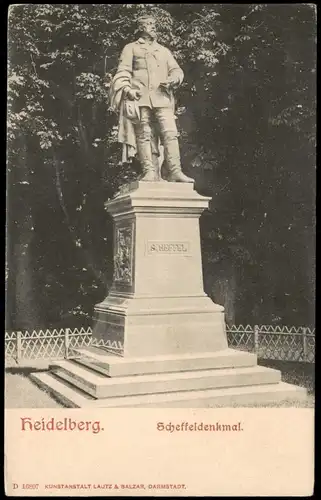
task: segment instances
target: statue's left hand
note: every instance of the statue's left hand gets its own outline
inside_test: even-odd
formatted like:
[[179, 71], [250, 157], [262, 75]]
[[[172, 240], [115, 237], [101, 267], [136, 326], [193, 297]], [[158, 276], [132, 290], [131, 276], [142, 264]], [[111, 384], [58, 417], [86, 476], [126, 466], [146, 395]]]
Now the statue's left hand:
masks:
[[167, 80], [166, 82], [162, 82], [160, 85], [160, 86], [165, 92], [170, 93], [171, 90], [174, 89], [177, 84], [172, 80]]
[[167, 83], [167, 85], [170, 89], [173, 88], [177, 87], [179, 84], [179, 80], [175, 79], [170, 79], [172, 78], [168, 79], [166, 83]]

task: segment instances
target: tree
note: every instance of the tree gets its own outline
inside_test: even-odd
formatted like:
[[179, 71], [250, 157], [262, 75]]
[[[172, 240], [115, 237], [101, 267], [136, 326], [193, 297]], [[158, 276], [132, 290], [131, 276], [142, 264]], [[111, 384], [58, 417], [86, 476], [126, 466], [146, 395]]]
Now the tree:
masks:
[[121, 4], [117, 5], [87, 4], [83, 5], [25, 4], [11, 7], [9, 19], [8, 119], [8, 327], [16, 328], [90, 323], [93, 305], [106, 295], [112, 279], [112, 257], [111, 222], [104, 209], [104, 202], [137, 173], [139, 166], [119, 166], [120, 148], [116, 141], [116, 117], [109, 111], [108, 86], [122, 47], [133, 38], [135, 15], [142, 11], [153, 11], [158, 18], [161, 42], [172, 50], [184, 70], [185, 82], [177, 96], [183, 161], [186, 172], [195, 177], [197, 190], [213, 196], [213, 209], [202, 216], [202, 240], [206, 291], [217, 301], [227, 305], [229, 321], [259, 321], [310, 322], [313, 309], [314, 255], [315, 115], [315, 11], [308, 5]]

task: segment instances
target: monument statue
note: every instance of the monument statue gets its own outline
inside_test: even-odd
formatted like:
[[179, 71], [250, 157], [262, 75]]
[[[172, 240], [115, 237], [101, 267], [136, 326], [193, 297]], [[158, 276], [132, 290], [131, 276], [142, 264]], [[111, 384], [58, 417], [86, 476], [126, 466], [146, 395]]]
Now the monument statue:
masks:
[[[228, 344], [225, 324], [224, 307], [213, 302], [204, 290], [199, 219], [212, 199], [196, 192], [193, 181], [182, 172], [175, 119], [173, 91], [182, 83], [183, 73], [169, 50], [156, 42], [155, 20], [146, 16], [139, 19], [140, 38], [123, 49], [117, 71], [111, 84], [110, 94], [112, 108], [119, 113], [118, 139], [123, 145], [123, 162], [129, 162], [137, 152], [143, 171], [142, 179], [129, 183], [104, 205], [113, 219], [114, 227], [113, 241], [114, 275], [106, 297], [94, 307], [92, 336], [91, 346], [70, 348], [73, 352], [72, 360], [58, 360], [52, 368], [53, 372], [51, 377], [46, 373], [34, 374], [32, 379], [74, 407], [106, 408], [111, 407], [148, 407], [191, 408], [254, 403], [306, 398], [306, 390], [283, 382], [279, 371], [257, 365], [257, 354], [230, 349]], [[159, 155], [163, 148], [165, 157], [167, 182], [163, 181], [159, 166]]]
[[[142, 168], [143, 174], [140, 180], [152, 182], [166, 180], [172, 182], [195, 182], [182, 172], [175, 114], [174, 90], [182, 83], [184, 74], [170, 51], [165, 47], [157, 43], [156, 26], [155, 19], [149, 15], [145, 15], [137, 19], [138, 31], [140, 36], [137, 41], [127, 44], [121, 54], [118, 68], [110, 86], [110, 97], [111, 109], [118, 113], [119, 117], [118, 130], [118, 141], [123, 144], [122, 157], [122, 163], [130, 163], [133, 157], [137, 154]], [[159, 163], [160, 147], [164, 148], [163, 180]]]

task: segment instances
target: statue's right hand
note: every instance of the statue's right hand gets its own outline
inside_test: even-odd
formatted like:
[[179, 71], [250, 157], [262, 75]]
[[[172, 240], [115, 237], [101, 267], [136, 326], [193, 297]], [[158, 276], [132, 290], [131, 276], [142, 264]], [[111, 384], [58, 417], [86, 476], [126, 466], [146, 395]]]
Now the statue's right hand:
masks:
[[138, 100], [141, 96], [141, 94], [139, 90], [133, 89], [131, 89], [127, 91], [127, 98], [131, 100]]

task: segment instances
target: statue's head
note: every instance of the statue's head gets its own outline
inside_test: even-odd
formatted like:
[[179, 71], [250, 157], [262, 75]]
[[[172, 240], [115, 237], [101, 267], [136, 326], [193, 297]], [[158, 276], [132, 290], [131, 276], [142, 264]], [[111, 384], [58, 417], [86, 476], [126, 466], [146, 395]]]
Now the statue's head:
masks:
[[144, 14], [146, 15], [139, 16], [137, 19], [137, 29], [140, 35], [145, 36], [143, 35], [148, 35], [150, 38], [155, 39], [157, 38], [156, 20], [153, 16], [149, 14]]

